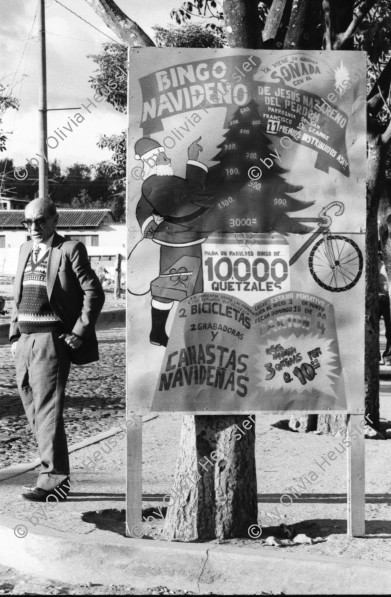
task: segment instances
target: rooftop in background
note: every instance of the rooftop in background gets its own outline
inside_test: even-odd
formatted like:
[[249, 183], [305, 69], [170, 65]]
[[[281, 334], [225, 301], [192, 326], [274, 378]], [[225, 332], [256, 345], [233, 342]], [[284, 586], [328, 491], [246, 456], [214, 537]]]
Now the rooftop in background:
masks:
[[5, 209], [9, 210], [14, 209], [24, 209], [27, 203], [28, 203], [32, 200], [30, 199], [18, 199], [1, 196], [0, 197], [0, 210], [4, 210]]
[[[103, 225], [115, 223], [111, 210], [107, 209], [58, 209], [59, 218], [58, 229], [93, 228], [98, 228]], [[6, 210], [0, 210], [0, 229], [23, 229], [24, 211], [19, 209], [15, 210], [8, 209]]]

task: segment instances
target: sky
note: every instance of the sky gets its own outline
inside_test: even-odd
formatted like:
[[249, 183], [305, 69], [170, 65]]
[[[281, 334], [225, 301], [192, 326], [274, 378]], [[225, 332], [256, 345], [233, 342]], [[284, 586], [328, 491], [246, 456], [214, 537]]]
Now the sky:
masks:
[[[7, 111], [3, 119], [3, 130], [8, 133], [7, 150], [0, 154], [0, 158], [13, 158], [15, 166], [23, 165], [38, 153], [38, 118], [39, 66], [38, 23], [35, 17], [38, 0], [0, 0], [0, 82], [20, 100], [20, 109]], [[78, 108], [88, 104], [88, 97], [92, 100], [94, 93], [88, 81], [97, 66], [86, 56], [101, 53], [103, 42], [118, 41], [116, 34], [107, 27], [85, 0], [61, 0], [68, 10], [54, 0], [46, 0], [46, 23], [48, 108]], [[126, 128], [128, 116], [117, 112], [105, 101], [87, 110], [54, 111], [48, 113], [48, 135], [54, 134], [55, 129], [69, 124], [69, 118], [79, 111], [85, 116], [84, 121], [67, 134], [67, 138], [58, 141], [58, 145], [51, 141], [53, 149], [49, 149], [49, 161], [58, 160], [62, 169], [76, 162], [90, 165], [110, 158], [111, 152], [97, 148], [96, 144], [101, 134], [117, 134]], [[180, 5], [181, 0], [117, 0], [117, 5], [152, 37], [154, 24], [164, 25], [172, 23], [169, 16], [171, 9]], [[69, 11], [74, 12], [91, 24], [86, 23]]]

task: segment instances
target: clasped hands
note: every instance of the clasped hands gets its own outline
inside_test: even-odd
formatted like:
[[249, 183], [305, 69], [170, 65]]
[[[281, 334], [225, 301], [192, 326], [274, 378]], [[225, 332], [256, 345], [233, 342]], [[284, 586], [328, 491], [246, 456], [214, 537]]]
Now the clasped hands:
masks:
[[[62, 339], [67, 344], [70, 349], [75, 350], [79, 348], [82, 345], [83, 341], [81, 338], [74, 334], [73, 333], [69, 334], [64, 333], [59, 336], [59, 339]], [[14, 358], [15, 356], [16, 350], [18, 342], [19, 341], [14, 341], [11, 345], [11, 353]]]
[[83, 341], [81, 338], [74, 334], [68, 334], [64, 333], [59, 336], [59, 339], [62, 339], [68, 346], [70, 348], [73, 350], [77, 349], [82, 345]]

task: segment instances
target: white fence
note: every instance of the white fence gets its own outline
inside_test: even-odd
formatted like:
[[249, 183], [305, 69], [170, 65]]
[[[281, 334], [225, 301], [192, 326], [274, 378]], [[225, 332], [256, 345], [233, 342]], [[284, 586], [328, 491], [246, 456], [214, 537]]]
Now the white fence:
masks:
[[[112, 246], [110, 247], [88, 246], [87, 249], [91, 263], [94, 269], [101, 266], [106, 269], [110, 278], [115, 275], [114, 273], [117, 254], [122, 254], [123, 259], [125, 259], [124, 248]], [[18, 262], [19, 248], [0, 248], [0, 276], [9, 276], [14, 277]]]
[[10, 276], [14, 277], [17, 268], [19, 249], [15, 248], [0, 248], [0, 275], [5, 276]]

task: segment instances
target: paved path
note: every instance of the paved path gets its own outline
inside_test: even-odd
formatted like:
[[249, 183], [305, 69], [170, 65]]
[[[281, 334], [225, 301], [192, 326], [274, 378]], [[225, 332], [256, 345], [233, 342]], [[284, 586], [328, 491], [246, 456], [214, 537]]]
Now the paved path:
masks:
[[167, 587], [161, 586], [153, 586], [153, 580], [151, 583], [151, 588], [144, 590], [137, 588], [133, 588], [130, 583], [127, 585], [105, 585], [96, 583], [92, 583], [72, 585], [56, 581], [52, 581], [45, 578], [20, 573], [10, 568], [0, 565], [0, 595], [122, 595], [126, 596], [139, 595], [188, 595], [195, 594], [189, 591], [175, 590], [171, 590]]
[[[72, 444], [108, 429], [124, 419], [125, 403], [125, 328], [113, 323], [98, 331], [101, 357], [100, 361], [89, 365], [72, 367], [67, 387], [67, 396], [64, 414], [68, 441]], [[13, 464], [32, 461], [37, 457], [36, 442], [29, 428], [15, 382], [15, 368], [9, 345], [2, 345], [0, 349], [1, 374], [0, 379], [0, 469]]]

